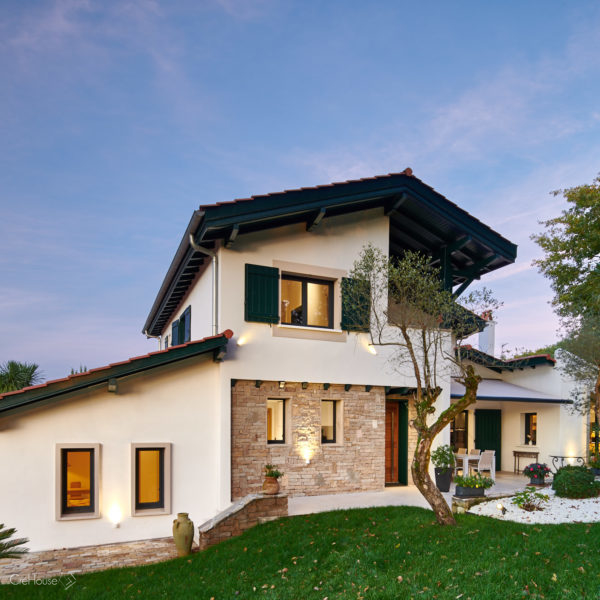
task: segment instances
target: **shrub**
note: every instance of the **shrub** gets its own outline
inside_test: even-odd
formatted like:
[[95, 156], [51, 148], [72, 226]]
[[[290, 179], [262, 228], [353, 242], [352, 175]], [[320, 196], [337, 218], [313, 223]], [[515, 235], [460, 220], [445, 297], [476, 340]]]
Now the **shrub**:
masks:
[[494, 480], [479, 473], [474, 475], [462, 476], [456, 476], [454, 480], [456, 485], [461, 487], [478, 488], [488, 489], [494, 485]]
[[275, 466], [271, 464], [267, 464], [266, 466], [265, 464], [265, 477], [272, 477], [277, 479], [283, 476], [283, 472], [280, 472]]
[[558, 470], [554, 477], [552, 488], [558, 497], [575, 498], [585, 498], [597, 496], [600, 491], [600, 484], [595, 482], [593, 473], [588, 468], [577, 466], [567, 466]]
[[589, 467], [591, 468], [600, 469], [600, 456], [592, 456], [594, 457], [590, 457], [589, 463]]
[[446, 473], [448, 470], [453, 468], [454, 464], [454, 454], [451, 446], [447, 445], [442, 445], [435, 449], [431, 454], [431, 459], [434, 466], [438, 468], [442, 469], [442, 473]]
[[511, 503], [515, 504], [522, 509], [530, 512], [543, 510], [541, 504], [549, 499], [548, 495], [539, 492], [533, 487], [527, 487], [526, 489], [520, 492], [516, 493]]

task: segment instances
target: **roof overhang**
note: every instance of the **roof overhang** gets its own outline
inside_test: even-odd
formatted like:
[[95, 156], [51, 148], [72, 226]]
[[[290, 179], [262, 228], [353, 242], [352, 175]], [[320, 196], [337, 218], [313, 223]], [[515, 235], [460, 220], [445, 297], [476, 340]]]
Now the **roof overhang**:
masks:
[[210, 354], [215, 361], [222, 360], [228, 341], [233, 335], [232, 330], [226, 330], [224, 333], [152, 353], [94, 369], [13, 392], [0, 395], [0, 416], [47, 404], [66, 395], [102, 385], [108, 384], [109, 380], [115, 380], [205, 354]]
[[196, 244], [212, 248], [217, 242], [229, 248], [239, 235], [292, 224], [306, 224], [306, 231], [311, 231], [327, 218], [380, 207], [390, 219], [390, 254], [397, 255], [408, 249], [421, 251], [431, 257], [431, 263], [440, 266], [446, 289], [458, 286], [455, 294], [459, 295], [469, 283], [485, 274], [514, 262], [518, 247], [412, 175], [412, 171], [408, 169], [403, 172], [370, 178], [286, 191], [223, 203], [202, 206], [194, 213], [145, 323], [143, 331], [151, 335], [159, 335], [185, 295], [204, 259], [203, 255], [190, 247], [188, 239], [191, 232]]
[[[477, 401], [491, 401], [512, 402], [535, 403], [562, 404], [573, 404], [572, 400], [557, 397], [500, 380], [488, 379], [483, 379], [479, 384], [477, 395]], [[451, 398], [456, 399], [462, 398], [465, 393], [465, 387], [457, 381], [452, 381], [451, 386]]]
[[509, 359], [504, 359], [495, 357], [470, 346], [463, 346], [459, 349], [463, 360], [468, 360], [478, 365], [483, 366], [495, 372], [500, 373], [504, 371], [512, 372], [516, 370], [522, 370], [526, 368], [530, 368], [534, 369], [538, 366], [547, 366], [554, 367], [557, 361], [548, 354], [542, 354]]

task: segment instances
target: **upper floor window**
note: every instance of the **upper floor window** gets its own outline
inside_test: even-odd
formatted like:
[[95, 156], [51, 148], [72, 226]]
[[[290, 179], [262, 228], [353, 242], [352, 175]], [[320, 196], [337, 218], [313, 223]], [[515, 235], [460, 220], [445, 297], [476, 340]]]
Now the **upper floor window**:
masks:
[[333, 328], [333, 282], [317, 279], [284, 274], [281, 278], [281, 320], [282, 324], [312, 327]]
[[188, 306], [179, 319], [172, 323], [171, 340], [171, 346], [175, 346], [189, 342], [191, 338], [191, 306]]

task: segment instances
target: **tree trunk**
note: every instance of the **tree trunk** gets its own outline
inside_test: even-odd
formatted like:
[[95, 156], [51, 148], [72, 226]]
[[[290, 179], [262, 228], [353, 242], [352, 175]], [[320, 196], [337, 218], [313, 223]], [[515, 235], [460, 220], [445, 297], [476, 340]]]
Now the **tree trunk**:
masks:
[[599, 455], [599, 446], [600, 440], [599, 438], [600, 434], [599, 427], [600, 399], [600, 368], [599, 366], [598, 371], [597, 379], [594, 392], [594, 399], [595, 421], [594, 451], [596, 457], [600, 456]]
[[434, 436], [425, 435], [419, 435], [419, 440], [411, 466], [411, 471], [414, 483], [431, 507], [436, 516], [437, 521], [441, 525], [455, 525], [456, 523], [451, 510], [442, 494], [432, 480], [429, 474], [430, 453]]

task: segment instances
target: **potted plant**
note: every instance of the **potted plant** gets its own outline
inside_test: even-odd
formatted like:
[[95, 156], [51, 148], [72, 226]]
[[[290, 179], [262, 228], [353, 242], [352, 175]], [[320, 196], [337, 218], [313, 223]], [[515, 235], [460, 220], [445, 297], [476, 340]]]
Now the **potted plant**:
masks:
[[449, 492], [454, 465], [455, 464], [453, 451], [450, 445], [442, 445], [435, 449], [431, 454], [431, 459], [434, 466], [436, 485], [441, 492]]
[[544, 463], [532, 463], [527, 465], [523, 471], [523, 475], [529, 477], [531, 485], [544, 485], [545, 481], [545, 477], [550, 474], [550, 470], [548, 466]]
[[278, 480], [283, 474], [274, 465], [268, 464], [264, 467], [265, 471], [265, 476], [262, 488], [264, 494], [271, 495], [276, 495], [279, 491], [279, 484]]
[[456, 485], [455, 494], [458, 497], [479, 497], [485, 495], [485, 490], [493, 486], [495, 481], [489, 477], [481, 475], [481, 473], [477, 473], [473, 475], [464, 475], [455, 477], [455, 481]]
[[589, 463], [589, 467], [592, 471], [595, 476], [599, 476], [600, 474], [600, 457], [599, 455], [595, 455], [590, 458]]

